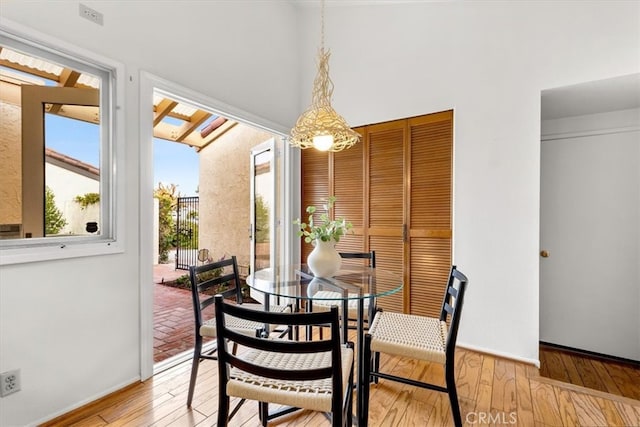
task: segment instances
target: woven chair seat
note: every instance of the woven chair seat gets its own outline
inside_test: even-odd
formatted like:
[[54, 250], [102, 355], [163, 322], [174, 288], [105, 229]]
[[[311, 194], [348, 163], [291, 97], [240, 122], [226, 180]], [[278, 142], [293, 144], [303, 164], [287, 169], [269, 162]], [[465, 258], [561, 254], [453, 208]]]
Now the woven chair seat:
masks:
[[[313, 311], [329, 311], [332, 306], [338, 306], [340, 311], [342, 311], [343, 305], [341, 300], [342, 296], [340, 293], [331, 291], [319, 291], [313, 295], [313, 299], [312, 303], [313, 307]], [[358, 294], [349, 294], [348, 305], [348, 319], [356, 319], [358, 312]], [[369, 310], [371, 298], [365, 298], [363, 306], [363, 320], [368, 320], [369, 316]], [[365, 294], [367, 297], [369, 294]]]
[[403, 356], [445, 364], [446, 360], [445, 346], [448, 329], [446, 322], [434, 318], [390, 312], [380, 312], [375, 317], [369, 330], [371, 337], [371, 351]]
[[[251, 336], [255, 336], [255, 331], [264, 328], [264, 324], [262, 323], [249, 321], [231, 316], [227, 316], [225, 319], [228, 327], [238, 333]], [[205, 321], [201, 326], [199, 332], [201, 336], [214, 338], [217, 336], [216, 323], [215, 318]], [[291, 307], [282, 305], [270, 305], [269, 311], [276, 312], [280, 312], [291, 311]], [[264, 310], [264, 306], [260, 304], [250, 303], [245, 303], [241, 306], [247, 308], [254, 310]], [[270, 325], [271, 332], [278, 326], [276, 325]]]
[[[331, 412], [332, 382], [330, 378], [321, 380], [307, 381], [289, 381], [272, 379], [254, 375], [233, 367], [230, 372], [230, 379], [227, 385], [227, 394], [237, 397], [309, 409], [324, 412]], [[331, 352], [304, 354], [289, 354], [252, 350], [242, 355], [242, 359], [253, 364], [280, 370], [314, 368], [331, 366]], [[349, 385], [349, 377], [353, 360], [353, 349], [343, 346], [341, 350], [343, 383], [346, 389]]]

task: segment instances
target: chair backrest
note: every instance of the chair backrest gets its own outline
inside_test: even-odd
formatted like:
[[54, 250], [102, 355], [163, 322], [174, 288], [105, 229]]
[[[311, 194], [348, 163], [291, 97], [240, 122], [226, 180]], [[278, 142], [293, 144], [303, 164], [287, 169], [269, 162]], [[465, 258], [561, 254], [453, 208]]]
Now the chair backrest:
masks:
[[374, 268], [376, 267], [375, 251], [368, 252], [338, 252], [342, 259], [368, 259], [368, 266]]
[[[241, 306], [225, 302], [222, 295], [215, 295], [215, 310], [217, 329], [217, 340], [220, 390], [226, 390], [226, 384], [229, 379], [229, 370], [227, 365], [240, 369], [251, 374], [278, 380], [298, 380], [306, 381], [331, 378], [334, 392], [334, 411], [341, 411], [343, 391], [341, 344], [338, 308], [333, 306], [330, 311], [316, 312], [274, 312], [246, 309]], [[330, 337], [326, 340], [302, 341], [274, 340], [240, 334], [226, 327], [224, 314], [242, 319], [268, 324], [280, 324], [296, 326], [313, 326], [321, 324], [330, 326]], [[244, 360], [241, 354], [236, 355], [228, 351], [230, 342], [245, 347], [265, 352], [293, 354], [316, 353], [331, 352], [331, 365], [323, 366], [299, 367], [291, 366], [286, 369], [273, 369]]]
[[449, 326], [446, 347], [447, 358], [453, 357], [457, 338], [458, 329], [460, 321], [464, 297], [468, 281], [467, 277], [454, 266], [451, 269], [443, 301], [440, 317], [441, 322], [449, 320]]
[[[189, 270], [197, 334], [203, 323], [203, 311], [208, 307], [214, 305], [214, 295], [219, 294], [226, 298], [230, 298], [235, 297], [238, 304], [242, 304], [242, 294], [241, 283], [239, 277], [237, 263], [235, 255], [229, 258], [198, 266], [190, 266]], [[213, 318], [213, 313], [211, 313], [210, 318]]]

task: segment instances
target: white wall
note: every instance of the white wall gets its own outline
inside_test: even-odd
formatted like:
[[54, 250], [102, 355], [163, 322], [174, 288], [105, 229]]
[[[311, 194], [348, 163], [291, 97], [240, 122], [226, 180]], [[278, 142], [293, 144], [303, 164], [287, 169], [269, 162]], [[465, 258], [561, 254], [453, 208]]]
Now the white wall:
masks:
[[[52, 38], [56, 38], [125, 64], [126, 75], [117, 76], [127, 81], [125, 99], [118, 102], [125, 109], [126, 163], [118, 167], [119, 176], [126, 179], [125, 212], [125, 248], [122, 254], [23, 264], [0, 267], [0, 372], [20, 367], [22, 375], [22, 391], [0, 400], [0, 426], [24, 426], [51, 418], [136, 380], [141, 372], [141, 295], [150, 295], [151, 263], [141, 265], [139, 230], [149, 219], [139, 217], [141, 203], [148, 203], [152, 212], [152, 200], [140, 200], [139, 193], [152, 194], [153, 181], [140, 184], [139, 73], [144, 70], [260, 117], [281, 123], [292, 122], [297, 111], [295, 26], [294, 11], [290, 3], [277, 1], [248, 1], [217, 2], [187, 1], [165, 2], [131, 1], [82, 1], [86, 5], [104, 13], [104, 26], [99, 26], [79, 17], [78, 1], [0, 1], [0, 26], [7, 19]], [[149, 282], [140, 283], [141, 270], [149, 269]], [[152, 231], [146, 237], [151, 243]]]
[[[472, 2], [414, 2], [403, 4], [388, 3], [359, 7], [351, 2], [342, 7], [328, 7], [325, 20], [326, 46], [332, 49], [331, 74], [335, 86], [334, 107], [353, 126], [418, 115], [453, 108], [455, 156], [454, 189], [454, 261], [470, 278], [459, 339], [460, 344], [533, 361], [538, 360], [538, 285], [540, 130], [540, 96], [543, 89], [639, 72], [640, 68], [640, 2], [517, 1], [505, 2], [476, 1]], [[316, 9], [303, 9], [304, 45], [302, 93], [306, 104], [310, 94], [314, 72], [313, 46], [317, 45], [318, 16]]]
[[[537, 360], [538, 320], [538, 266], [540, 130], [540, 90], [639, 71], [640, 31], [638, 21], [640, 2], [426, 2], [329, 3], [326, 16], [326, 45], [332, 49], [331, 76], [335, 84], [334, 107], [354, 126], [455, 108], [455, 191], [454, 260], [471, 279], [459, 340], [467, 345], [529, 360]], [[126, 248], [122, 255], [1, 267], [0, 274], [0, 371], [22, 367], [23, 391], [0, 400], [0, 425], [20, 425], [41, 420], [118, 387], [139, 375], [140, 299], [138, 244], [139, 211], [138, 154], [138, 72], [142, 69], [269, 120], [290, 127], [310, 99], [319, 29], [317, 7], [292, 8], [292, 2], [270, 1], [201, 2], [150, 2], [83, 1], [106, 16], [103, 28], [79, 17], [77, 1], [0, 1], [0, 20], [5, 17], [124, 63], [127, 69], [126, 122], [127, 151]]]

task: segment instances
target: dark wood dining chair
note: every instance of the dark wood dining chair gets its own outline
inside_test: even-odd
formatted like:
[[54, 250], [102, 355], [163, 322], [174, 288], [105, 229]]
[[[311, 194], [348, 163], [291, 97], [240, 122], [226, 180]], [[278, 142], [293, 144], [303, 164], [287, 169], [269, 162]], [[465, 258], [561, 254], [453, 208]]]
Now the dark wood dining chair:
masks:
[[[236, 305], [226, 302], [221, 295], [215, 295], [218, 351], [219, 383], [218, 426], [225, 426], [246, 400], [259, 401], [259, 416], [264, 427], [270, 420], [299, 409], [306, 409], [330, 414], [333, 427], [351, 426], [352, 421], [352, 398], [354, 356], [353, 343], [341, 344], [338, 311], [335, 307], [326, 312], [312, 313], [280, 313], [245, 309], [243, 305]], [[311, 325], [328, 324], [331, 333], [327, 340], [297, 341], [282, 339], [266, 339], [259, 336], [251, 336], [237, 331], [230, 326], [229, 319], [238, 319], [242, 321], [261, 324], [284, 324], [303, 328]], [[269, 403], [283, 405], [286, 407], [270, 414], [268, 408]], [[230, 397], [241, 399], [231, 411]], [[235, 354], [228, 350], [230, 346], [237, 346], [243, 349]]]
[[[338, 252], [343, 260], [362, 260], [365, 265], [372, 268], [376, 268], [376, 257], [375, 251], [368, 252]], [[322, 298], [330, 298], [332, 291], [321, 291], [314, 295], [317, 299], [313, 299], [311, 311], [319, 311], [326, 310], [333, 305], [339, 305], [339, 295], [335, 301], [328, 299], [320, 299]], [[372, 318], [376, 308], [374, 298], [367, 298], [363, 300], [364, 306], [363, 312], [364, 318], [362, 319], [364, 328], [367, 329], [370, 319]], [[357, 322], [358, 300], [354, 298], [348, 301], [348, 320], [350, 329], [355, 329], [354, 322]], [[319, 330], [322, 338], [322, 329]]]
[[[217, 360], [216, 354], [217, 346], [212, 346], [203, 351], [204, 342], [205, 338], [214, 339], [217, 335], [217, 325], [213, 310], [215, 294], [221, 294], [224, 298], [233, 299], [238, 304], [250, 309], [262, 311], [266, 308], [262, 304], [244, 303], [241, 282], [238, 271], [237, 261], [235, 256], [198, 266], [189, 267], [195, 324], [195, 344], [187, 402], [187, 406], [190, 407], [193, 399], [199, 364], [203, 360]], [[265, 331], [265, 323], [246, 321], [239, 319], [232, 318], [227, 321], [227, 327], [231, 328], [238, 333], [254, 336], [268, 334], [273, 331], [275, 327]], [[270, 305], [269, 310], [279, 312], [292, 310], [291, 305]], [[279, 335], [291, 334], [291, 329], [287, 326]]]
[[[429, 389], [448, 394], [454, 423], [458, 427], [463, 425], [457, 395], [454, 366], [455, 359], [454, 354], [464, 297], [468, 282], [467, 277], [454, 266], [451, 269], [446, 288], [439, 318], [391, 312], [377, 311], [365, 339], [363, 359], [363, 409], [359, 415], [359, 426], [367, 426], [371, 379], [380, 378]], [[444, 365], [446, 386], [419, 381], [413, 379], [381, 372], [379, 357], [381, 353], [394, 356], [407, 357]]]

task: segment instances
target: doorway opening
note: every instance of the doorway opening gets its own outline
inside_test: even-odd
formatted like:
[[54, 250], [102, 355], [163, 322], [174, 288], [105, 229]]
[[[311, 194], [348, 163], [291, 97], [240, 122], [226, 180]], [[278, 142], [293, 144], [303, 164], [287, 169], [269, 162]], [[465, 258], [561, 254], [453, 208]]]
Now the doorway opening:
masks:
[[640, 254], [640, 74], [635, 74], [542, 91], [540, 218], [540, 346], [541, 375], [587, 387], [638, 399], [640, 394], [636, 387], [630, 387], [640, 371], [640, 271], [637, 267]]
[[[253, 187], [253, 149], [269, 140], [274, 149], [282, 142], [281, 137], [273, 132], [230, 118], [212, 108], [173, 93], [154, 88], [154, 140], [153, 144], [154, 196], [153, 229], [154, 233], [153, 256], [154, 281], [153, 286], [153, 372], [159, 372], [192, 357], [195, 332], [188, 266], [198, 265], [234, 255], [238, 259], [241, 275], [245, 276], [249, 273], [254, 249], [251, 238], [255, 235], [255, 216], [263, 213], [263, 208], [257, 213], [251, 195]], [[260, 218], [260, 236], [264, 237], [264, 230], [277, 230], [277, 218], [273, 214]], [[279, 193], [274, 189], [270, 201], [275, 208]], [[276, 260], [277, 254], [268, 247], [266, 256]], [[186, 150], [191, 156], [180, 154]]]

